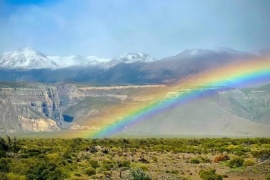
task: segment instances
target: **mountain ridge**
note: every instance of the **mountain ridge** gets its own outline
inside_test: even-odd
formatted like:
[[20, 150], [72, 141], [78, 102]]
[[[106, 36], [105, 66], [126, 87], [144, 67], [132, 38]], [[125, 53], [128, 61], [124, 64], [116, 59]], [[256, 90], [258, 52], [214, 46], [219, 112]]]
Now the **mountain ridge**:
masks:
[[179, 54], [161, 59], [155, 59], [148, 55], [143, 53], [126, 53], [110, 60], [105, 58], [98, 59], [96, 56], [89, 56], [85, 57], [81, 56], [66, 56], [67, 58], [62, 58], [59, 56], [46, 56], [49, 57], [54, 57], [56, 62], [57, 58], [59, 61], [57, 68], [49, 69], [34, 69], [14, 68], [16, 67], [8, 68], [2, 67], [0, 62], [0, 81], [34, 81], [39, 82], [52, 83], [60, 81], [65, 82], [77, 82], [103, 85], [108, 84], [120, 85], [121, 84], [169, 84], [184, 78], [188, 76], [212, 70], [231, 63], [236, 62], [244, 63], [250, 59], [257, 58], [259, 57], [257, 55], [249, 53], [225, 48], [213, 50], [201, 49], [186, 50]]
[[144, 53], [125, 53], [121, 55], [114, 58], [102, 58], [95, 56], [86, 56], [74, 55], [66, 56], [50, 55], [46, 55], [29, 47], [21, 48], [16, 50], [12, 52], [6, 52], [0, 55], [0, 68], [17, 69], [56, 69], [72, 67], [77, 66], [98, 66], [104, 68], [109, 68], [117, 64], [122, 63], [147, 62], [146, 63], [155, 61], [156, 59]]
[[0, 68], [19, 69], [53, 69], [68, 68], [76, 66], [96, 66], [101, 67], [107, 69], [112, 67], [118, 64], [123, 63], [130, 64], [139, 62], [146, 63], [154, 63], [160, 60], [166, 60], [175, 58], [188, 59], [204, 58], [205, 57], [221, 55], [226, 56], [241, 56], [245, 57], [250, 56], [257, 56], [254, 54], [242, 51], [235, 50], [228, 48], [204, 49], [189, 49], [185, 50], [178, 54], [160, 59], [156, 59], [149, 55], [141, 52], [135, 53], [128, 52], [113, 58], [102, 58], [95, 56], [88, 56], [72, 55], [66, 56], [50, 55], [46, 55], [40, 52], [28, 47], [18, 49], [12, 52], [6, 52], [0, 55]]

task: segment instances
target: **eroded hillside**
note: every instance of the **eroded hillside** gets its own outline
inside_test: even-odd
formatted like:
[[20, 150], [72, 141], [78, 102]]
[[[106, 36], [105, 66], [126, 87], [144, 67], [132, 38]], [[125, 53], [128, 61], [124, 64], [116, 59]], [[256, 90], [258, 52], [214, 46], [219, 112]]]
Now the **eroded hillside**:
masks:
[[46, 84], [34, 83], [0, 83], [0, 108], [1, 120], [0, 122], [1, 132], [8, 132], [31, 131], [46, 131], [59, 130], [58, 124], [59, 124], [62, 117], [61, 106], [60, 100], [58, 96], [57, 90], [54, 86]]

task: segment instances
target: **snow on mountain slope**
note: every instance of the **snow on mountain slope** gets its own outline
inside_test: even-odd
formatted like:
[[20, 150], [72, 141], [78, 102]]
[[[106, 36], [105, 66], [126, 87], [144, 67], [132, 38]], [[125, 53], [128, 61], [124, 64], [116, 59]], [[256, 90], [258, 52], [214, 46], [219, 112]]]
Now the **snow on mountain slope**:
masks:
[[76, 55], [72, 55], [70, 56], [63, 56], [65, 57], [57, 56], [47, 56], [48, 58], [52, 60], [57, 64], [59, 68], [63, 68], [75, 66], [102, 66], [104, 63], [109, 61], [110, 59], [105, 58], [101, 58], [94, 56], [89, 56], [85, 57]]
[[108, 68], [120, 63], [128, 63], [141, 62], [150, 63], [156, 61], [156, 59], [144, 53], [124, 53], [124, 54], [117, 57], [113, 59], [107, 63], [106, 62], [106, 67]]
[[65, 57], [57, 56], [46, 56], [57, 64], [59, 68], [63, 68], [73, 66], [83, 66], [87, 63], [87, 59], [84, 57], [76, 55], [73, 55], [69, 56], [63, 56]]
[[242, 51], [240, 51], [228, 48], [217, 48], [215, 49], [188, 49], [184, 51], [177, 55], [177, 56], [185, 58], [200, 57], [204, 56], [217, 55], [222, 55], [238, 56], [247, 55], [251, 55], [250, 53]]
[[18, 69], [47, 69], [45, 68], [53, 69], [57, 68], [57, 64], [51, 60], [41, 53], [30, 48], [22, 48], [12, 52], [7, 52], [3, 54], [0, 58], [0, 66], [1, 68]]
[[126, 53], [117, 57], [113, 59], [105, 58], [100, 58], [96, 56], [87, 56], [85, 57], [76, 55], [64, 56], [50, 55], [46, 56], [43, 54], [30, 48], [22, 48], [12, 52], [7, 52], [0, 55], [0, 68], [19, 69], [53, 69], [66, 68], [76, 66], [95, 66], [104, 68], [108, 68], [120, 63], [126, 63], [143, 62], [147, 63], [154, 62], [156, 59], [146, 54], [142, 53]]
[[87, 61], [88, 61], [86, 65], [91, 66], [98, 66], [103, 67], [106, 63], [110, 61], [112, 59], [106, 58], [101, 58], [94, 56], [87, 56], [86, 59], [87, 57]]
[[126, 53], [122, 55], [121, 55], [114, 59], [115, 60], [121, 62], [128, 63], [132, 63], [140, 61], [141, 62], [152, 62], [156, 60], [152, 57], [146, 54], [142, 53]]

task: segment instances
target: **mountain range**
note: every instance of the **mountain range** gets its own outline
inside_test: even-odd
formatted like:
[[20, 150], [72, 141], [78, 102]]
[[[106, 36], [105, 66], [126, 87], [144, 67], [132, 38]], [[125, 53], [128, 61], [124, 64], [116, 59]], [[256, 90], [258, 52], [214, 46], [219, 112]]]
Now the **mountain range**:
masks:
[[0, 68], [17, 69], [57, 69], [78, 66], [78, 67], [91, 66], [95, 66], [102, 67], [106, 68], [111, 67], [119, 63], [132, 63], [140, 61], [143, 62], [152, 62], [156, 60], [152, 57], [143, 53], [125, 53], [119, 56], [112, 59], [106, 58], [100, 58], [96, 56], [87, 56], [85, 57], [77, 55], [64, 56], [64, 57], [60, 56], [56, 56], [46, 55], [31, 48], [27, 47], [18, 49], [13, 52], [9, 52], [3, 53], [0, 57]]
[[62, 57], [60, 56], [47, 56], [30, 48], [24, 48], [11, 52], [3, 53], [0, 57], [0, 81], [31, 81], [51, 83], [62, 81], [63, 82], [79, 82], [95, 84], [168, 84], [192, 74], [198, 73], [222, 66], [235, 61], [246, 61], [251, 58], [257, 57], [259, 55], [227, 48], [210, 49], [192, 49], [186, 50], [176, 55], [160, 59], [156, 59], [144, 53], [124, 53], [124, 54], [114, 58], [101, 58], [94, 56], [88, 56], [86, 57], [74, 55]]

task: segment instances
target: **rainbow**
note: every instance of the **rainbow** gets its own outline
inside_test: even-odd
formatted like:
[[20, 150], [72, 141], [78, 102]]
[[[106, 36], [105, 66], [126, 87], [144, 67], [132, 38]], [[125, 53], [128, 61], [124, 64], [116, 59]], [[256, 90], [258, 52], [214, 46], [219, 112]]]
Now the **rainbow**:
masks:
[[[159, 92], [148, 92], [148, 95], [151, 94], [153, 99], [143, 103], [131, 103], [110, 108], [105, 116], [99, 117], [95, 120], [91, 120], [91, 124], [96, 127], [96, 131], [87, 132], [86, 137], [96, 138], [101, 137], [108, 137], [120, 131], [129, 125], [139, 123], [142, 121], [146, 121], [150, 118], [156, 115], [187, 102], [188, 102], [201, 96], [210, 95], [214, 91], [209, 88], [204, 87], [220, 87], [214, 90], [223, 91], [230, 87], [245, 87], [252, 84], [260, 84], [270, 82], [270, 58], [264, 58], [262, 59], [255, 59], [243, 61], [240, 63], [232, 63], [216, 69], [191, 76], [181, 80], [175, 84], [169, 87], [161, 88]], [[178, 92], [172, 97], [168, 96], [168, 92]], [[179, 89], [185, 89], [188, 91], [179, 91]], [[141, 97], [147, 96], [145, 94]]]

